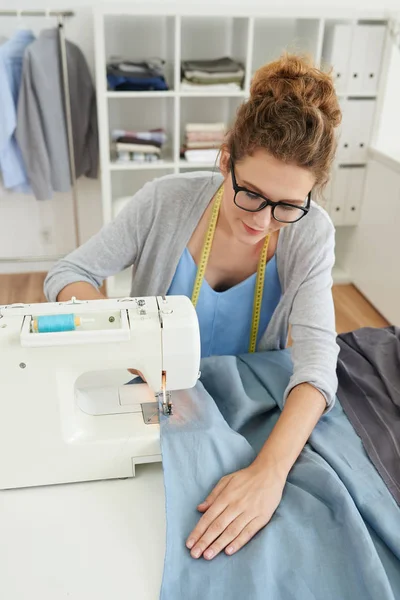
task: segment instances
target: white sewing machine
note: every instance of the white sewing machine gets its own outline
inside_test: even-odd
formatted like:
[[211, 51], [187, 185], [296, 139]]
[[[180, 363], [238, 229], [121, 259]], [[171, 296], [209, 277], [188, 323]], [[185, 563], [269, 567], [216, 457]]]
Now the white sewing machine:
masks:
[[[182, 296], [171, 296], [110, 300], [80, 301], [73, 299], [69, 302], [0, 306], [0, 489], [135, 476], [135, 464], [161, 461], [159, 441], [159, 406], [167, 416], [171, 411], [171, 391], [187, 389], [195, 385], [199, 375], [200, 357], [200, 340], [197, 316], [190, 299]], [[134, 369], [141, 373], [147, 383], [125, 385], [133, 378], [126, 369]]]

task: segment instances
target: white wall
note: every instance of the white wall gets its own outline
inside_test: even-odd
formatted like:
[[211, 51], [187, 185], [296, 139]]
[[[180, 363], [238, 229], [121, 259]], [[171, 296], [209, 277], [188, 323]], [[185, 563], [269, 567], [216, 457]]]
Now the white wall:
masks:
[[[280, 0], [279, 5], [280, 9], [287, 7], [294, 10], [304, 6], [313, 8], [317, 11], [328, 9], [336, 10], [340, 8], [349, 8], [349, 4], [352, 9], [365, 10], [399, 9], [398, 0], [383, 0], [380, 2], [376, 0], [342, 0], [315, 0], [308, 2], [301, 0]], [[19, 8], [41, 8], [44, 6], [56, 9], [86, 9], [96, 4], [87, 0], [73, 0], [69, 3], [62, 0], [48, 0], [43, 5], [34, 0], [23, 0], [17, 3]], [[186, 0], [190, 5], [203, 7], [208, 4], [215, 5], [215, 0]], [[252, 0], [247, 5], [247, 10], [252, 6], [265, 8], [266, 4], [265, 0]], [[160, 3], [160, 0], [125, 0], [129, 4], [139, 3], [144, 4]], [[229, 7], [237, 5], [242, 5], [242, 3], [234, 0], [219, 0], [219, 4]], [[0, 4], [0, 8], [10, 8], [10, 0], [1, 0]], [[119, 0], [118, 4], [123, 4], [124, 0]], [[170, 3], [170, 0], [165, 0], [165, 3]]]
[[[387, 44], [386, 51], [388, 55], [388, 66], [385, 89], [383, 91], [381, 113], [381, 117], [374, 145], [377, 148], [383, 151], [391, 153], [397, 156], [400, 155], [400, 53], [400, 49], [390, 37]], [[400, 43], [400, 35], [397, 43]], [[399, 18], [399, 28], [400, 26], [400, 16]]]
[[354, 283], [369, 300], [391, 324], [400, 326], [400, 280], [398, 268], [398, 258], [400, 251], [399, 229], [400, 223], [400, 163], [391, 165], [377, 152], [370, 162], [367, 178], [362, 215], [359, 226], [354, 229], [353, 235], [349, 240], [347, 262], [346, 266]]

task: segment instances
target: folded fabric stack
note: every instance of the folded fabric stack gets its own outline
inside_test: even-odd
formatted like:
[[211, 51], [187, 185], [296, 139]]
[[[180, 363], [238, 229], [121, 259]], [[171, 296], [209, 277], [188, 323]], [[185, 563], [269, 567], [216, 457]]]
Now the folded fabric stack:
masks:
[[223, 142], [227, 126], [223, 123], [202, 124], [196, 123], [188, 123], [185, 128], [185, 143], [182, 149], [181, 155], [189, 162], [194, 163], [204, 162], [209, 163], [213, 163], [217, 160], [220, 148]]
[[107, 66], [107, 76], [108, 86], [109, 90], [122, 91], [161, 91], [169, 89], [164, 77], [164, 61], [160, 60], [156, 60], [136, 62], [125, 60], [124, 61], [110, 62]]
[[243, 81], [245, 72], [242, 64], [228, 57], [212, 60], [196, 60], [182, 61], [181, 68], [181, 90], [186, 91], [238, 91], [242, 89]]
[[159, 160], [161, 155], [161, 150], [167, 139], [164, 129], [155, 129], [141, 132], [116, 129], [114, 129], [111, 136], [114, 143], [117, 157], [117, 162], [151, 162]]

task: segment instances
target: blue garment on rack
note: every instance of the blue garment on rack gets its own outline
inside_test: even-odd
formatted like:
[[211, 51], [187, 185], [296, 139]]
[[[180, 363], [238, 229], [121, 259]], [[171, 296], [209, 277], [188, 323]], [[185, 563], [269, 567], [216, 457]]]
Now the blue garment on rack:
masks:
[[30, 193], [30, 188], [22, 156], [15, 137], [17, 122], [17, 106], [22, 74], [23, 58], [26, 47], [33, 42], [35, 38], [32, 32], [28, 30], [18, 30], [14, 36], [0, 47], [0, 168], [2, 172], [4, 187]]
[[193, 390], [173, 393], [174, 414], [168, 417], [161, 415], [161, 444], [166, 502], [167, 539], [161, 600], [318, 600], [395, 600], [400, 598], [400, 509], [365, 452], [361, 441], [344, 413], [338, 400], [331, 411], [320, 419], [289, 475], [280, 504], [269, 523], [239, 552], [229, 557], [222, 553], [211, 561], [193, 559], [184, 543], [202, 515], [195, 507], [203, 501], [222, 477], [250, 465], [268, 437], [280, 414], [284, 392], [292, 373], [290, 350], [270, 352], [260, 352], [240, 357], [212, 357], [201, 361], [201, 380]]
[[[251, 328], [256, 272], [242, 282], [222, 292], [218, 292], [212, 289], [204, 278], [202, 285], [196, 309], [199, 322], [201, 342], [201, 357], [205, 357], [213, 355], [238, 355], [248, 351]], [[258, 342], [264, 332], [281, 297], [281, 288], [277, 268], [276, 259], [274, 255], [266, 266], [263, 296], [258, 334]], [[183, 295], [191, 297], [197, 270], [197, 265], [186, 247], [180, 260], [167, 295]]]

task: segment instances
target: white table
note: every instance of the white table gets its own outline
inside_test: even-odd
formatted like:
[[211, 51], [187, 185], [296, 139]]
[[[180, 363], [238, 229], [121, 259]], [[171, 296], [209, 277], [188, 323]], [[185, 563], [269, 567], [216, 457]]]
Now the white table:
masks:
[[165, 521], [164, 490], [161, 464], [138, 466], [136, 478], [0, 491], [0, 598], [6, 600], [62, 600], [66, 598], [73, 600], [155, 600], [159, 597], [165, 550]]

